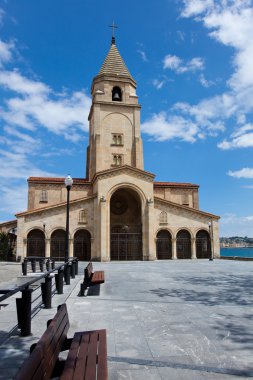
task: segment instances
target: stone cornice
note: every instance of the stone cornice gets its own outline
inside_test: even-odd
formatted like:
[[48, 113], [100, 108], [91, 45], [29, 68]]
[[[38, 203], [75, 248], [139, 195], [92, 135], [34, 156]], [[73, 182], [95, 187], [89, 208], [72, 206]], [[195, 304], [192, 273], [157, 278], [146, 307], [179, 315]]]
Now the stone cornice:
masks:
[[93, 185], [99, 179], [104, 179], [116, 176], [120, 174], [129, 174], [142, 179], [149, 182], [153, 183], [153, 182], [155, 175], [149, 172], [139, 169], [126, 165], [118, 167], [102, 171], [95, 174], [91, 182], [92, 182]]
[[[59, 208], [65, 206], [66, 208], [66, 202], [62, 202], [60, 203], [43, 207], [35, 209], [29, 210], [22, 212], [18, 213], [14, 216], [19, 217], [20, 217], [24, 216], [41, 212], [53, 209]], [[95, 195], [93, 195], [88, 197], [84, 197], [77, 199], [69, 201], [70, 205], [77, 204], [77, 203], [91, 200], [97, 197], [96, 193]]]
[[220, 218], [221, 217], [210, 213], [209, 213], [182, 205], [178, 204], [177, 203], [162, 199], [158, 197], [154, 197], [154, 202], [157, 203], [166, 204], [164, 205], [175, 207], [173, 208], [178, 208], [182, 210], [182, 209], [191, 213], [192, 213], [208, 217], [210, 218], [219, 220]]
[[140, 104], [128, 103], [119, 102], [105, 101], [101, 101], [95, 100], [97, 101], [93, 101], [89, 111], [88, 120], [90, 121], [92, 113], [93, 113], [94, 105], [98, 104], [103, 105], [112, 105], [114, 107], [127, 107], [125, 108], [134, 107], [140, 109], [141, 109], [141, 105]]
[[91, 93], [93, 92], [94, 86], [96, 83], [100, 83], [101, 81], [106, 82], [120, 82], [129, 83], [133, 85], [136, 88], [137, 85], [135, 80], [132, 78], [128, 77], [124, 75], [118, 75], [120, 74], [114, 75], [104, 74], [100, 74], [93, 78], [93, 79], [91, 87]]

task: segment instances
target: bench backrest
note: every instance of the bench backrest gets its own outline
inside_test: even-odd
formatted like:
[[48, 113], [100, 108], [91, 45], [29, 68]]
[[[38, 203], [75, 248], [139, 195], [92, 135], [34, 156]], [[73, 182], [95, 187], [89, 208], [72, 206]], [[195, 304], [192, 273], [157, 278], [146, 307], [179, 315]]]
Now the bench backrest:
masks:
[[43, 353], [40, 347], [36, 347], [30, 355], [24, 362], [21, 368], [14, 378], [14, 380], [32, 380], [49, 379], [50, 375], [47, 370], [45, 359], [43, 356]]
[[58, 311], [54, 318], [51, 321], [47, 329], [42, 336], [37, 344], [37, 345], [41, 346], [47, 364], [48, 370], [52, 373], [60, 351], [63, 344], [67, 337], [67, 333], [69, 329], [69, 321], [66, 304], [60, 306]]
[[[35, 348], [31, 354], [26, 360], [18, 373], [15, 378], [15, 380], [42, 380], [50, 379], [52, 373], [58, 358], [59, 353], [64, 342], [67, 337], [67, 333], [69, 328], [69, 322], [66, 304], [62, 304], [59, 308], [55, 316], [51, 321], [48, 327], [36, 345]], [[34, 368], [34, 370], [30, 371], [30, 368]], [[42, 364], [37, 364], [40, 362]]]
[[92, 276], [93, 272], [93, 266], [91, 262], [90, 262], [85, 269], [84, 272], [85, 279], [90, 280]]

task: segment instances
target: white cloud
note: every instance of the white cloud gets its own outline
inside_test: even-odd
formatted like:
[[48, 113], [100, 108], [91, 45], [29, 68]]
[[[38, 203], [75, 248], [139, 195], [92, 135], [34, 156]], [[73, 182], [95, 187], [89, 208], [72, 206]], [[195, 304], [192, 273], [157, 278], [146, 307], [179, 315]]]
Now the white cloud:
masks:
[[162, 80], [154, 79], [152, 83], [153, 83], [154, 87], [159, 90], [160, 89], [162, 88], [165, 83], [165, 80]]
[[0, 26], [2, 26], [4, 17], [5, 16], [5, 12], [1, 7], [0, 10]]
[[244, 216], [239, 216], [235, 214], [226, 214], [221, 217], [220, 222], [220, 236], [226, 237], [233, 236], [244, 236], [253, 237], [253, 217], [252, 215]]
[[188, 17], [195, 16], [207, 10], [211, 7], [213, 6], [213, 0], [183, 0], [184, 6], [184, 8], [181, 14], [184, 17]]
[[199, 77], [199, 81], [203, 87], [208, 88], [216, 84], [214, 83], [216, 82], [209, 80], [207, 80], [202, 72]]
[[[216, 95], [206, 99], [201, 100], [198, 104], [192, 105], [185, 103], [175, 104], [171, 109], [174, 115], [176, 111], [178, 117], [184, 118], [186, 125], [187, 122], [196, 126], [199, 131], [195, 137], [203, 138], [207, 135], [216, 136], [220, 132], [225, 130], [227, 122], [233, 120], [234, 126], [234, 130], [228, 138], [218, 144], [219, 149], [245, 148], [253, 146], [253, 136], [251, 131], [241, 133], [241, 127], [245, 123], [247, 115], [253, 111], [253, 72], [252, 68], [253, 56], [253, 12], [252, 1], [246, 0], [222, 0], [218, 1], [206, 0], [182, 0], [183, 6], [181, 17], [194, 17], [198, 22], [202, 22], [209, 32], [210, 37], [227, 46], [234, 48], [234, 54], [232, 64], [233, 71], [227, 83], [227, 88], [222, 94]], [[185, 62], [176, 55], [167, 55], [163, 61], [164, 69], [170, 69], [179, 74], [184, 72], [204, 69], [204, 61], [200, 58], [195, 58], [190, 61]], [[208, 87], [215, 83], [206, 79], [203, 73], [200, 73], [199, 80], [203, 86]], [[170, 111], [166, 113], [166, 119], [170, 120], [173, 117]], [[238, 130], [239, 134], [235, 135]]]
[[196, 57], [190, 60], [191, 61], [184, 62], [182, 59], [175, 55], [166, 55], [163, 61], [163, 68], [166, 69], [170, 69], [174, 71], [179, 74], [180, 74], [191, 71], [192, 72], [199, 70], [203, 70], [204, 68], [204, 61], [201, 57]]
[[[4, 64], [9, 63], [7, 62], [11, 61], [14, 48], [15, 45], [13, 41], [12, 41], [8, 43], [5, 42], [0, 39], [0, 68], [2, 68]], [[0, 14], [0, 20], [1, 18], [1, 12]]]
[[77, 141], [81, 138], [80, 132], [88, 131], [88, 123], [87, 119], [90, 106], [90, 99], [85, 93], [78, 91], [74, 92], [70, 95], [66, 93], [59, 94], [55, 94], [51, 88], [42, 82], [27, 78], [17, 71], [0, 71], [0, 84], [7, 90], [18, 94], [19, 96], [13, 96], [6, 100], [6, 108], [2, 109], [1, 116], [3, 120], [9, 124], [24, 128], [31, 130], [36, 129], [38, 126], [43, 127], [56, 134], [63, 134], [65, 138], [73, 141]]
[[252, 179], [253, 177], [253, 169], [251, 168], [244, 168], [237, 171], [233, 171], [229, 170], [228, 175], [235, 178], [239, 178]]
[[170, 68], [168, 69], [177, 70], [179, 66], [180, 67], [182, 60], [178, 57], [174, 55], [166, 55], [163, 62], [163, 68], [165, 69]]
[[184, 32], [180, 30], [179, 30], [176, 32], [178, 37], [180, 41], [184, 41], [185, 39], [185, 32]]
[[[27, 186], [23, 185], [17, 184], [13, 181], [11, 185], [7, 184], [6, 185], [1, 187], [1, 197], [0, 210], [0, 214], [2, 213], [13, 214], [26, 210], [27, 204]], [[4, 219], [0, 221], [4, 222]]]
[[151, 119], [141, 124], [142, 133], [143, 132], [153, 137], [154, 141], [163, 141], [168, 140], [179, 139], [183, 141], [191, 142], [191, 143], [195, 141], [197, 136], [198, 131], [198, 127], [193, 123], [189, 123], [183, 117], [173, 116], [168, 118], [165, 113], [159, 113], [161, 114], [156, 114], [151, 117]]
[[27, 78], [21, 74], [16, 70], [14, 71], [0, 71], [0, 83], [4, 88], [23, 95], [40, 96], [45, 96], [51, 92], [50, 88], [46, 85], [44, 83]]
[[235, 132], [231, 134], [231, 138], [229, 141], [225, 140], [218, 144], [218, 147], [223, 150], [226, 150], [240, 148], [246, 148], [253, 147], [253, 125], [251, 124], [247, 124], [239, 128], [237, 128]]
[[[26, 209], [27, 205], [27, 192], [26, 179], [30, 176], [55, 177], [60, 175], [40, 168], [39, 160], [45, 153], [44, 144], [37, 136], [44, 134], [43, 129], [53, 134], [60, 135], [74, 143], [84, 138], [84, 132], [88, 131], [88, 116], [90, 105], [90, 99], [84, 91], [69, 91], [65, 90], [57, 94], [53, 89], [42, 81], [23, 75], [19, 70], [5, 70], [6, 64], [14, 61], [13, 52], [16, 48], [14, 42], [6, 43], [0, 40], [0, 87], [3, 98], [0, 109], [0, 126], [1, 130], [0, 139], [0, 184], [2, 191], [1, 196], [0, 213], [8, 215]], [[55, 155], [59, 153], [56, 149], [47, 151], [47, 161], [50, 153]]]
[[143, 61], [143, 62], [147, 62], [148, 61], [145, 51], [139, 49], [139, 50], [136, 51], [140, 54], [140, 55]]

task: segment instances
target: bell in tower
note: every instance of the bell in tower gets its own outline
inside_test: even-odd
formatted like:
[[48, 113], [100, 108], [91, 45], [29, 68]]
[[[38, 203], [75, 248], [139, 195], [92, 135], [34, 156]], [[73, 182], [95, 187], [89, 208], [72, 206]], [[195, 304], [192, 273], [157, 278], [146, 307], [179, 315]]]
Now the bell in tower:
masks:
[[112, 101], [122, 101], [122, 93], [120, 88], [116, 86], [117, 87], [113, 87], [112, 94]]

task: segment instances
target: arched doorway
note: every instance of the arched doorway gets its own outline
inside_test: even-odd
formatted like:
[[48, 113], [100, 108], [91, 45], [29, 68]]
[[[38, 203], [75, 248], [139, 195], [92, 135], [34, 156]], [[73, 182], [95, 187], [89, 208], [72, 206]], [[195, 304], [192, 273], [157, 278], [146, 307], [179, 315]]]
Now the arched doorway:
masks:
[[89, 231], [82, 229], [76, 232], [74, 236], [74, 257], [75, 257], [82, 261], [90, 261], [91, 259], [91, 236], [89, 232]]
[[157, 234], [156, 245], [157, 259], [161, 260], [166, 259], [172, 259], [172, 240], [170, 232], [166, 230], [160, 230]]
[[191, 259], [191, 238], [190, 233], [186, 230], [180, 230], [177, 234], [176, 242], [177, 248], [177, 258], [180, 259]]
[[210, 236], [208, 232], [204, 230], [199, 230], [196, 236], [196, 255], [198, 259], [210, 258], [211, 256], [211, 249]]
[[111, 227], [110, 236], [110, 254], [111, 260], [142, 260], [142, 234], [141, 211], [141, 202], [137, 193], [131, 189], [122, 188], [118, 190], [112, 195], [110, 203], [110, 229]]
[[65, 243], [66, 237], [66, 233], [64, 230], [60, 229], [58, 229], [53, 232], [51, 236], [50, 255], [53, 258], [57, 260], [64, 260], [65, 255], [65, 251], [66, 241]]
[[29, 232], [27, 236], [27, 256], [44, 257], [45, 257], [45, 237], [44, 232], [38, 229], [34, 229]]

